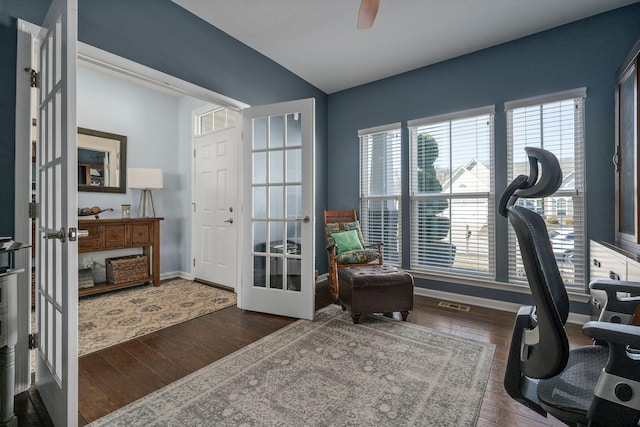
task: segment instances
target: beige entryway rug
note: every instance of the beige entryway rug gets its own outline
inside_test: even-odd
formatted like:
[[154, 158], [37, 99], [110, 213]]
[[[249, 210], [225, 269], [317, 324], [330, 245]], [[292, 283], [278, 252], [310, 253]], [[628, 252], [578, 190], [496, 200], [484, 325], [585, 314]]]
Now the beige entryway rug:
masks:
[[250, 345], [94, 422], [90, 426], [296, 426], [472, 426], [476, 425], [496, 346], [445, 334], [418, 325], [380, 317], [365, 317], [360, 325], [354, 325], [348, 314], [334, 305], [317, 312], [315, 321], [299, 320]]
[[161, 283], [160, 287], [146, 286], [113, 292], [80, 299], [78, 308], [79, 326], [79, 347], [78, 352], [80, 356], [201, 316], [236, 304], [236, 295], [232, 292], [183, 279], [175, 279]]

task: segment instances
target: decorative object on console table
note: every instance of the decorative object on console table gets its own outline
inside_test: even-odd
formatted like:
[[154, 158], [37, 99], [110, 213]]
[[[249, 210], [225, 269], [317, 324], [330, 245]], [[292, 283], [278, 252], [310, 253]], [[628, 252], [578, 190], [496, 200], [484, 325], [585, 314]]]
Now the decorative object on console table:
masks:
[[144, 217], [148, 216], [152, 217], [156, 216], [151, 189], [163, 189], [163, 173], [162, 169], [146, 168], [128, 168], [128, 175], [129, 188], [141, 190], [140, 202], [138, 210], [138, 217]]
[[110, 208], [103, 209], [99, 207], [95, 206], [94, 207], [88, 208], [89, 207], [82, 208], [78, 208], [78, 216], [95, 216], [95, 219], [99, 219], [99, 214], [103, 213], [104, 212], [112, 212], [113, 210], [114, 209]]
[[79, 220], [78, 225], [79, 229], [88, 231], [88, 236], [78, 238], [78, 253], [85, 253], [106, 251], [118, 249], [142, 248], [145, 259], [145, 278], [137, 278], [117, 283], [97, 283], [92, 287], [78, 290], [79, 296], [84, 296], [148, 282], [153, 282], [154, 286], [160, 286], [160, 221], [164, 218], [146, 218], [123, 218], [113, 219]]

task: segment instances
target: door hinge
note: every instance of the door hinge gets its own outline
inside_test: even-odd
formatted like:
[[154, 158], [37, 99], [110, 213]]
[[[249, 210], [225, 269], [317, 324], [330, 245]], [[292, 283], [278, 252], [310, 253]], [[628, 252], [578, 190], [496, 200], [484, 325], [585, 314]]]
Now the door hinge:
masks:
[[36, 333], [31, 333], [33, 334], [29, 334], [29, 341], [28, 343], [30, 351], [32, 349], [37, 349], [38, 347], [38, 334]]
[[35, 88], [39, 87], [38, 86], [39, 80], [39, 73], [37, 73], [35, 69], [29, 68], [25, 68], [25, 72], [26, 71], [30, 73], [30, 87]]
[[196, 264], [196, 260], [197, 259], [193, 258], [193, 265], [195, 268]]
[[29, 218], [34, 219], [39, 217], [39, 207], [40, 207], [38, 202], [30, 202], [28, 208]]

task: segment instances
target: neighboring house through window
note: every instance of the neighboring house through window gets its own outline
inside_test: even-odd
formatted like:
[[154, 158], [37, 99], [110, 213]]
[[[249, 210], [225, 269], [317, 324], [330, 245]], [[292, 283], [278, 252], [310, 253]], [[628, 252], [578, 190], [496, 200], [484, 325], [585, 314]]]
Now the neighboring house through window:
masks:
[[[496, 206], [494, 174], [494, 105], [480, 108], [408, 121], [409, 139], [409, 200], [404, 203], [410, 211], [410, 236], [409, 268], [416, 272], [492, 282], [496, 280], [495, 228]], [[518, 204], [539, 213], [546, 222], [555, 256], [567, 289], [585, 293], [585, 248], [586, 244], [584, 178], [584, 103], [586, 88], [569, 91], [505, 103], [507, 126], [507, 182], [511, 182], [516, 175], [529, 175], [529, 165], [524, 148], [528, 146], [543, 148], [557, 155], [563, 172], [562, 184], [555, 194], [547, 198], [518, 200]], [[401, 265], [402, 206], [401, 169], [401, 123], [359, 131], [360, 153], [361, 223], [367, 242], [384, 242], [385, 262]], [[514, 231], [508, 227], [508, 282], [515, 285], [526, 285], [526, 278]]]
[[494, 232], [494, 217], [493, 146], [494, 106], [409, 121], [410, 139], [411, 250], [411, 268], [417, 271], [442, 272], [475, 276], [481, 275], [490, 280], [495, 279]]

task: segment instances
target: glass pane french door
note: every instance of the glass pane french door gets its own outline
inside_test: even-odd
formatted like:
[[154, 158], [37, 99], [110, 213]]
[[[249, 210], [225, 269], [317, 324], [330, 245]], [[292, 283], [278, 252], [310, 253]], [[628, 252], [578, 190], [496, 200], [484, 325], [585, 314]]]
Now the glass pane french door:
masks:
[[254, 137], [252, 149], [253, 165], [253, 178], [252, 182], [253, 202], [252, 238], [254, 273], [254, 286], [297, 292], [301, 291], [300, 282], [300, 270], [302, 243], [301, 234], [302, 214], [301, 132], [300, 113], [257, 118], [253, 121]]
[[78, 278], [77, 241], [71, 232], [77, 228], [77, 173], [76, 169], [77, 159], [76, 79], [77, 61], [77, 0], [52, 0], [41, 34], [40, 57], [40, 81], [38, 101], [39, 152], [37, 157], [38, 163], [38, 200], [41, 206], [38, 226], [36, 275], [37, 348], [35, 360], [35, 381], [38, 391], [55, 426], [76, 426], [78, 422], [77, 333], [77, 288]]
[[[245, 164], [251, 172], [247, 178], [245, 210], [250, 205], [250, 215], [245, 215], [245, 222], [248, 247], [243, 249], [250, 254], [251, 273], [243, 278], [249, 283], [242, 289], [248, 293], [241, 300], [259, 302], [256, 311], [274, 312], [295, 317], [313, 317], [312, 300], [310, 291], [314, 289], [313, 276], [314, 243], [313, 232], [313, 132], [313, 117], [312, 100], [302, 100], [311, 105], [305, 108], [289, 103], [275, 105], [280, 109], [264, 110], [267, 106], [250, 109], [253, 113], [250, 118], [245, 111], [245, 137], [251, 135], [250, 141], [245, 141]], [[297, 299], [304, 299], [307, 313], [297, 312], [286, 306]]]

